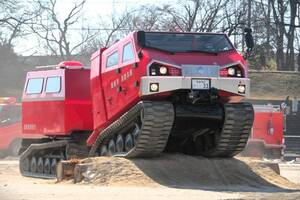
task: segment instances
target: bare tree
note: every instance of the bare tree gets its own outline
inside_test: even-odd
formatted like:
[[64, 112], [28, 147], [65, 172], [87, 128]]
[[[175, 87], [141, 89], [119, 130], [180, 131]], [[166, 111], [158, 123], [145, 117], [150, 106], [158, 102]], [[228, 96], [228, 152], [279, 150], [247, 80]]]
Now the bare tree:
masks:
[[84, 47], [80, 53], [80, 54], [85, 55], [90, 55], [94, 52], [100, 48], [108, 47], [115, 42], [120, 38], [124, 36], [129, 32], [133, 30], [129, 28], [131, 27], [132, 29], [132, 25], [130, 22], [132, 21], [132, 17], [131, 12], [126, 12], [121, 13], [119, 16], [112, 16], [110, 17], [111, 21], [104, 20], [104, 19], [100, 17], [99, 28], [97, 32], [92, 39], [85, 43]]
[[225, 32], [230, 36], [235, 33], [236, 33], [237, 29], [241, 29], [242, 31], [242, 26], [245, 22], [244, 21], [245, 12], [244, 14], [243, 10], [239, 10], [234, 12], [230, 11], [226, 5], [226, 9], [224, 9], [224, 12], [223, 23], [221, 31], [224, 32]]
[[155, 5], [150, 5], [148, 6], [143, 6], [134, 11], [131, 11], [131, 15], [132, 15], [131, 19], [131, 23], [127, 24], [129, 25], [129, 30], [137, 30], [154, 31], [163, 30], [164, 22], [167, 21], [165, 18], [163, 9]]
[[221, 0], [211, 1], [207, 0], [203, 1], [199, 0], [188, 0], [184, 1], [181, 1], [179, 5], [175, 6], [167, 5], [161, 8], [161, 10], [168, 14], [170, 18], [169, 25], [170, 29], [182, 31], [186, 31], [190, 32], [191, 31], [202, 32], [220, 31], [220, 27], [223, 21], [224, 12], [220, 12], [226, 7], [226, 5], [230, 0]]
[[28, 34], [29, 33], [25, 30], [24, 25], [35, 17], [37, 16], [27, 10], [22, 6], [18, 0], [1, 0], [0, 3], [0, 39], [1, 45], [5, 45], [11, 48], [12, 48], [14, 39]]
[[57, 0], [48, 0], [47, 2], [42, 0], [37, 0], [36, 3], [37, 8], [41, 13], [37, 19], [31, 23], [30, 27], [34, 34], [35, 34], [45, 43], [47, 48], [51, 51], [51, 54], [59, 56], [64, 60], [71, 59], [73, 53], [79, 49], [82, 45], [92, 38], [92, 35], [88, 32], [82, 36], [82, 40], [78, 42], [75, 42], [75, 39], [70, 37], [71, 36], [70, 31], [74, 24], [78, 23], [80, 17], [80, 14], [86, 1], [87, 0], [83, 0], [78, 3], [74, 3], [73, 7], [68, 11], [66, 16], [64, 19], [60, 19], [58, 15], [57, 6]]
[[105, 33], [101, 33], [105, 35], [104, 38], [101, 43], [103, 44], [101, 46], [107, 47], [112, 43], [116, 41], [118, 36], [122, 36], [128, 32], [129, 31], [125, 29], [128, 27], [128, 24], [131, 20], [131, 16], [129, 12], [124, 12], [118, 17], [112, 16], [111, 19], [112, 19], [111, 23], [106, 27], [111, 27], [107, 29], [103, 28], [103, 29]]
[[284, 59], [284, 38], [285, 30], [284, 23], [285, 23], [284, 19], [287, 9], [287, 2], [284, 2], [284, 0], [270, 0], [272, 8], [274, 20], [276, 27], [276, 47], [277, 49], [276, 54], [276, 58], [277, 68], [280, 70], [284, 70], [285, 66]]

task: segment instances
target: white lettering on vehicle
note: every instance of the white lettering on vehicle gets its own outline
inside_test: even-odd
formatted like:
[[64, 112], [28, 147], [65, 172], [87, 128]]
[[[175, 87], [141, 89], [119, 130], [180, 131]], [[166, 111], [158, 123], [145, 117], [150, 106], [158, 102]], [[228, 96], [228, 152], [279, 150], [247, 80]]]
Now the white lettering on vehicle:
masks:
[[23, 129], [26, 130], [35, 130], [36, 128], [36, 124], [24, 124]]
[[111, 87], [112, 89], [116, 87], [121, 83], [119, 82], [123, 82], [125, 81], [129, 78], [133, 76], [133, 70], [131, 69], [122, 75], [121, 76], [121, 81], [119, 81], [119, 78], [116, 79], [111, 82]]

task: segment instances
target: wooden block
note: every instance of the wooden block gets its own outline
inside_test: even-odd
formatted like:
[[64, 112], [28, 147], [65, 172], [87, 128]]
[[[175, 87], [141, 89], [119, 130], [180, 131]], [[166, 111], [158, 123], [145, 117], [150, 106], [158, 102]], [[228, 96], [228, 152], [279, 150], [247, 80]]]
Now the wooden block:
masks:
[[62, 161], [58, 163], [56, 170], [56, 174], [57, 180], [58, 182], [64, 180], [66, 180], [74, 178], [74, 170], [75, 166], [81, 161], [77, 160], [73, 159], [73, 160]]

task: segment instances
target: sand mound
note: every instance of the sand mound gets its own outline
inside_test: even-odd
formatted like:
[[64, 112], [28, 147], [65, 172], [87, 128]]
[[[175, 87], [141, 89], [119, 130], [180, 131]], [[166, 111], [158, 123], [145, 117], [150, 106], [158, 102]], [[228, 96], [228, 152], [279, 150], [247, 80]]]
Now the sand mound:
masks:
[[153, 180], [146, 175], [131, 161], [123, 158], [109, 157], [100, 157], [96, 158], [89, 158], [82, 161], [82, 163], [87, 164], [89, 166], [83, 174], [85, 178], [85, 182], [93, 183], [103, 185], [123, 185], [146, 186], [153, 186], [157, 185]]
[[85, 178], [83, 182], [109, 186], [126, 186], [130, 185], [139, 186], [157, 186], [161, 185], [169, 187], [184, 188], [201, 188], [217, 190], [243, 190], [247, 191], [250, 188], [259, 190], [268, 188], [285, 189], [296, 189], [300, 188], [299, 186], [290, 182], [286, 179], [277, 174], [263, 162], [251, 159], [240, 158], [224, 159], [209, 159], [201, 157], [194, 157], [183, 155], [175, 155], [173, 154], [151, 159], [137, 159], [129, 160], [122, 158], [107, 157], [89, 158], [81, 161], [90, 167], [82, 174]]

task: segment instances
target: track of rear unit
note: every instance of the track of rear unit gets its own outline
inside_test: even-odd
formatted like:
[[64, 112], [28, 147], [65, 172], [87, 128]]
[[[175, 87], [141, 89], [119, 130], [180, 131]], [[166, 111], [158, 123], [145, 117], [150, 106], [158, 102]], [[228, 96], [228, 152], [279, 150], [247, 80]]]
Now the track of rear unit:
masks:
[[[141, 126], [133, 148], [127, 152], [118, 152], [113, 156], [127, 157], [125, 158], [144, 157], [153, 157], [157, 156], [165, 150], [173, 125], [176, 112], [172, 103], [170, 102], [164, 102], [145, 101], [140, 102], [105, 129], [99, 134], [95, 142], [89, 152], [89, 156], [94, 156], [99, 155], [99, 148], [103, 145], [107, 145], [110, 140], [118, 134], [134, 124], [138, 118], [141, 120]], [[245, 103], [235, 103], [231, 104], [224, 104], [224, 110], [223, 127], [216, 139], [217, 143], [214, 147], [204, 153], [205, 156], [212, 157], [231, 157], [241, 152], [245, 146], [251, 130], [253, 119], [253, 109], [251, 104]], [[24, 171], [20, 166], [21, 173], [26, 176], [46, 178], [52, 178], [56, 175], [50, 174], [41, 174]], [[34, 151], [36, 147], [34, 145], [21, 155], [20, 162], [27, 156], [33, 156], [29, 154]], [[62, 144], [62, 140], [58, 142], [53, 142], [53, 146]]]

